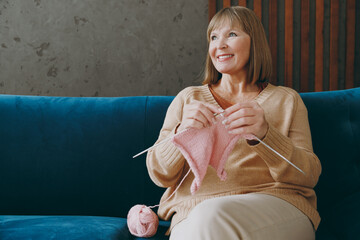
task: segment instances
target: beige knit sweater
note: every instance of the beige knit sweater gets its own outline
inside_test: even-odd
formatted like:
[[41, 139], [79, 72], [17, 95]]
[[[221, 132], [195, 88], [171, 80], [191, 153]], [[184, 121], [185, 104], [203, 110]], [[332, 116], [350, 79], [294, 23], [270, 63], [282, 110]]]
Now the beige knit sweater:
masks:
[[[195, 176], [191, 174], [187, 177], [178, 190], [168, 201], [164, 202], [175, 189], [190, 167], [178, 149], [169, 141], [148, 152], [147, 159], [147, 166], [151, 179], [159, 186], [167, 189], [161, 199], [158, 214], [161, 219], [168, 220], [172, 217], [170, 229], [176, 224], [187, 217], [192, 208], [202, 201], [210, 198], [237, 194], [256, 193], [270, 194], [285, 200], [292, 204], [308, 216], [316, 230], [320, 222], [320, 217], [316, 209], [316, 195], [313, 189], [317, 182], [321, 171], [321, 165], [317, 156], [313, 153], [311, 135], [308, 121], [307, 110], [299, 94], [290, 88], [279, 87], [269, 84], [255, 99], [264, 110], [266, 119], [269, 124], [269, 129], [263, 141], [304, 171], [305, 176], [270, 150], [261, 144], [250, 146], [244, 138], [238, 141], [229, 157], [225, 166], [227, 177], [226, 181], [221, 181], [213, 168], [209, 167], [200, 188], [195, 195], [191, 195], [190, 186]], [[182, 118], [182, 110], [185, 105], [193, 100], [197, 100], [210, 103], [220, 107], [209, 90], [208, 85], [189, 87], [180, 92], [169, 106], [164, 123], [159, 135], [158, 142], [169, 136], [173, 135]]]

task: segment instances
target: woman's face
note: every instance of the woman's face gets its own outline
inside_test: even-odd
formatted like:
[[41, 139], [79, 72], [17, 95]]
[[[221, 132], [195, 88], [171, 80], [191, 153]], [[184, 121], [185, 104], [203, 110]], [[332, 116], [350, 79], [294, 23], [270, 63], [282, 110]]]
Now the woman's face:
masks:
[[235, 75], [247, 73], [247, 65], [249, 61], [250, 53], [250, 47], [251, 43], [250, 36], [243, 31], [240, 26], [233, 26], [227, 21], [222, 25], [218, 28], [214, 29], [210, 34], [209, 53], [213, 64], [217, 70], [219, 72], [223, 74]]

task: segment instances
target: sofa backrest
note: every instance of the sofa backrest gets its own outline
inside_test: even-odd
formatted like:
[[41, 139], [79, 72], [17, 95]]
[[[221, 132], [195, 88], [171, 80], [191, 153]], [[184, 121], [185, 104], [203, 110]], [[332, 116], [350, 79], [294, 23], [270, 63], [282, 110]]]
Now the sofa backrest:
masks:
[[311, 93], [303, 93], [301, 95], [307, 107], [313, 142], [314, 151], [320, 159], [322, 166], [322, 173], [315, 189], [318, 197], [318, 209], [322, 218], [319, 231], [329, 231], [340, 239], [353, 239], [354, 236], [360, 236], [360, 162], [360, 87], [355, 89], [325, 92]]
[[118, 216], [125, 216], [132, 205], [142, 203], [154, 205], [158, 203], [163, 190], [155, 186], [148, 177], [145, 161], [145, 154], [135, 159], [131, 157], [152, 144], [156, 139], [164, 118], [166, 110], [173, 97], [147, 97], [89, 98], [21, 96], [0, 95], [0, 215], [9, 214], [60, 214]]

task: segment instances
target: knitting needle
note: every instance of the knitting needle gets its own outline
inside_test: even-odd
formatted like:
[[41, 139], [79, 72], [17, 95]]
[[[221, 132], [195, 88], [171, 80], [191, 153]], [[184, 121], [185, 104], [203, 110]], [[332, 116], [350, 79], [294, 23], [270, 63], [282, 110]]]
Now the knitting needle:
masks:
[[[149, 151], [157, 146], [162, 144], [169, 140], [173, 137], [189, 129], [185, 129], [177, 133], [173, 136], [171, 136], [167, 138], [166, 138], [158, 143], [152, 146], [137, 154], [132, 157], [135, 158], [139, 156], [148, 151]], [[213, 114], [214, 116], [215, 117], [219, 115], [223, 116], [223, 114], [224, 110], [223, 110], [219, 113], [215, 113]]]
[[[279, 153], [264, 142], [254, 135], [253, 136], [254, 138], [272, 151], [279, 156], [288, 163], [299, 171], [305, 175], [306, 175], [301, 169], [287, 159]], [[135, 155], [132, 157], [135, 158], [139, 156], [148, 151], [149, 151], [157, 146], [162, 144], [166, 142], [172, 138], [173, 137], [189, 129], [185, 129], [177, 133], [173, 136], [168, 137], [156, 144]], [[218, 115], [224, 116], [223, 115], [222, 111], [221, 113], [215, 113], [214, 116], [215, 117]]]
[[[264, 142], [254, 135], [253, 135], [255, 139], [261, 143], [272, 151], [279, 156], [288, 163], [299, 171], [305, 175], [306, 175], [302, 170], [279, 153]], [[148, 151], [149, 151], [157, 146], [162, 144], [171, 139], [173, 136], [166, 138], [158, 143], [156, 144], [133, 156], [133, 158], [135, 158], [139, 156]], [[179, 134], [189, 129], [185, 129], [174, 135], [174, 136]]]
[[[296, 169], [305, 175], [306, 175], [304, 171], [303, 171], [298, 167], [283, 156], [271, 147], [254, 135], [253, 136], [254, 138], [265, 146], [279, 156], [288, 163]], [[133, 156], [133, 158], [135, 158], [139, 156], [148, 151], [149, 151], [157, 146], [162, 144], [171, 139], [174, 136], [171, 136], [150, 147], [139, 153]], [[185, 129], [174, 135], [177, 135], [189, 129]]]
[[133, 156], [133, 158], [135, 158], [139, 156], [148, 151], [149, 151], [157, 146], [162, 144], [166, 142], [172, 138], [173, 137], [189, 129], [185, 129], [177, 133], [173, 136], [171, 136], [167, 138], [164, 139], [158, 143], [157, 143], [141, 152]]
[[151, 150], [152, 148], [156, 148], [155, 147], [164, 143], [170, 139], [170, 137], [169, 137], [165, 139], [156, 144], [155, 144], [152, 146], [137, 154], [132, 157], [135, 158], [141, 155], [146, 152]]
[[287, 159], [279, 153], [264, 142], [254, 135], [253, 136], [254, 138], [268, 148], [283, 159], [284, 160], [292, 166], [305, 175], [306, 175], [301, 169]]

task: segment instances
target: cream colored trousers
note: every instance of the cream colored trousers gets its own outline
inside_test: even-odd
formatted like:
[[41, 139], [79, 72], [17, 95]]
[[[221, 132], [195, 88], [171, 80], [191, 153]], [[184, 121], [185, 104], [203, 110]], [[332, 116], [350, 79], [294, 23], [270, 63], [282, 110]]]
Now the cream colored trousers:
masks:
[[170, 240], [235, 240], [239, 239], [244, 240], [311, 240], [315, 239], [315, 231], [308, 217], [295, 207], [287, 202], [271, 195], [252, 193], [253, 194], [236, 195], [216, 198], [204, 201], [196, 206], [189, 214], [187, 218], [174, 226], [170, 236]]

